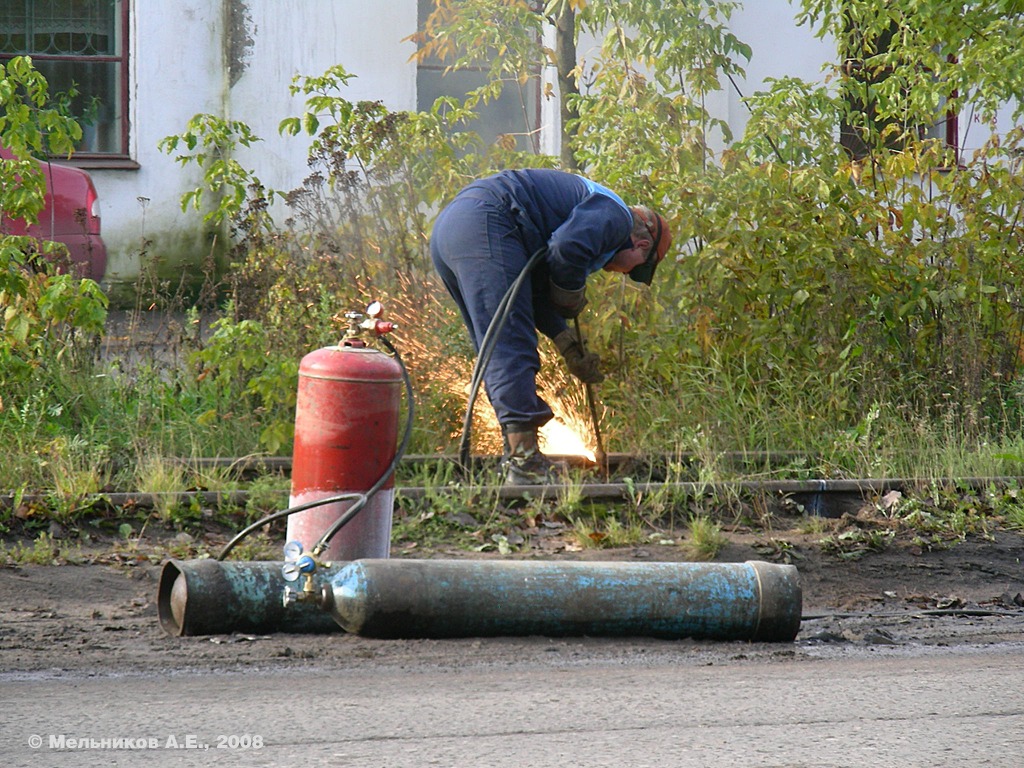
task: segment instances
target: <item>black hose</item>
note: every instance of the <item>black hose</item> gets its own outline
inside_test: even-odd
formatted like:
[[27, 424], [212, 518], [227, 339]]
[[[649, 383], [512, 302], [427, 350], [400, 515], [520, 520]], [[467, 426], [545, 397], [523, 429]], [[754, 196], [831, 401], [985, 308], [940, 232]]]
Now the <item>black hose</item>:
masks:
[[545, 247], [534, 252], [519, 275], [506, 292], [498, 306], [481, 342], [471, 378], [470, 387], [459, 450], [459, 462], [464, 472], [470, 472], [470, 447], [473, 409], [486, 368], [490, 361], [500, 333], [510, 315], [516, 299], [523, 284], [536, 265], [547, 251]]
[[320, 506], [358, 498], [364, 494], [358, 493], [347, 493], [339, 495], [308, 502], [271, 513], [248, 526], [233, 537], [224, 547], [216, 559], [221, 561], [245, 538], [259, 528], [277, 520], [288, 517], [292, 514]]
[[407, 370], [396, 348], [384, 336], [378, 338], [394, 356], [400, 367], [408, 403], [408, 407], [405, 431], [401, 442], [392, 460], [387, 468], [370, 489], [363, 492], [350, 492], [308, 502], [272, 513], [251, 524], [241, 531], [226, 544], [216, 559], [221, 561], [245, 538], [253, 532], [263, 526], [296, 513], [316, 507], [356, 499], [355, 503], [328, 529], [315, 546], [312, 553], [315, 557], [325, 548], [330, 539], [361, 510], [394, 472], [406, 450], [411, 436], [414, 414], [414, 404], [412, 384]]

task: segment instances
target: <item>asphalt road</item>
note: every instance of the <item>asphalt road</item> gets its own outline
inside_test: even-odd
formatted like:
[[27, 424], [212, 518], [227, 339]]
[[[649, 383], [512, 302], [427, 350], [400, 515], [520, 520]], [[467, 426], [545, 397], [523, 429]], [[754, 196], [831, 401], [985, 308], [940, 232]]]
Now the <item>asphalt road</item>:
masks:
[[670, 655], [639, 661], [632, 655], [593, 663], [583, 649], [578, 655], [554, 644], [550, 660], [477, 665], [468, 644], [465, 664], [237, 673], [6, 678], [0, 686], [0, 764], [7, 766], [329, 766], [419, 767], [430, 766], [614, 766], [618, 768], [713, 766], [872, 766], [1001, 766], [1017, 768], [1024, 763], [1024, 655], [1019, 645], [889, 652], [877, 647], [842, 656], [811, 659], [716, 658], [706, 663], [672, 664]]

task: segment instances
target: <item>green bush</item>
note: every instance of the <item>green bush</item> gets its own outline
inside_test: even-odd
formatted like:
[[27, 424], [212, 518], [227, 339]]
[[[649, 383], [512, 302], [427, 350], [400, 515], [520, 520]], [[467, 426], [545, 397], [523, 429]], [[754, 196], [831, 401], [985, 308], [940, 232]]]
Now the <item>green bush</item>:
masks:
[[[1022, 321], [1020, 131], [996, 132], [973, 157], [952, 158], [944, 146], [921, 139], [915, 129], [944, 102], [965, 112], [974, 103], [985, 122], [998, 101], [1023, 95], [1021, 68], [1008, 67], [1020, 34], [987, 9], [958, 10], [939, 2], [802, 2], [799, 18], [820, 33], [843, 37], [846, 6], [868, 31], [900, 27], [897, 49], [863, 58], [891, 78], [867, 85], [882, 129], [864, 122], [844, 96], [853, 82], [837, 61], [838, 88], [783, 77], [745, 100], [751, 112], [744, 136], [735, 137], [704, 108], [709, 96], [732, 85], [752, 51], [728, 31], [734, 3], [595, 2], [545, 7], [574, 19], [577, 29], [608, 30], [601, 52], [575, 74], [584, 87], [571, 96], [566, 135], [572, 162], [631, 202], [653, 205], [671, 221], [677, 247], [650, 290], [608, 273], [594, 276], [583, 330], [610, 375], [599, 391], [606, 448], [637, 453], [685, 451], [696, 441], [705, 455], [742, 449], [803, 450], [820, 457], [809, 473], [843, 474], [1006, 466], [978, 455], [1020, 455]], [[305, 353], [338, 340], [346, 312], [380, 299], [398, 328], [394, 336], [413, 377], [418, 410], [412, 452], [452, 451], [459, 437], [473, 353], [452, 303], [434, 275], [426, 249], [434, 214], [469, 180], [503, 168], [557, 165], [510, 135], [487, 147], [467, 126], [479, 105], [531, 73], [527, 62], [556, 57], [532, 36], [544, 17], [524, 4], [504, 9], [520, 20], [502, 56], [487, 55], [491, 83], [462, 100], [443, 98], [425, 112], [394, 112], [378, 102], [345, 99], [350, 74], [340, 67], [294, 80], [292, 94], [306, 99], [303, 114], [283, 117], [281, 133], [312, 137], [309, 174], [296, 190], [271, 190], [235, 160], [235, 149], [260, 141], [244, 123], [200, 114], [161, 145], [184, 165], [197, 164], [205, 180], [181, 201], [231, 238], [230, 264], [208, 293], [221, 298], [210, 332], [188, 338], [186, 364], [172, 370], [142, 366], [98, 379], [98, 403], [73, 381], [89, 380], [83, 341], [102, 324], [102, 299], [89, 287], [52, 276], [32, 276], [5, 255], [0, 280], [9, 310], [0, 355], [5, 377], [0, 431], [18, 435], [14, 466], [31, 469], [51, 441], [76, 435], [102, 446], [113, 460], [153, 454], [232, 455], [290, 452], [297, 363]], [[447, 4], [420, 42], [455, 66], [494, 47], [486, 0]], [[589, 421], [585, 399], [546, 344], [542, 347], [544, 392], [584, 425]], [[853, 159], [835, 142], [841, 124], [861, 130], [867, 154]], [[481, 405], [473, 433], [482, 449], [497, 443]], [[935, 79], [920, 78], [914, 60], [935, 64]], [[955, 43], [957, 55], [947, 62], [932, 52]], [[282, 223], [270, 215], [283, 204], [290, 212]], [[22, 250], [7, 239], [0, 255]]]

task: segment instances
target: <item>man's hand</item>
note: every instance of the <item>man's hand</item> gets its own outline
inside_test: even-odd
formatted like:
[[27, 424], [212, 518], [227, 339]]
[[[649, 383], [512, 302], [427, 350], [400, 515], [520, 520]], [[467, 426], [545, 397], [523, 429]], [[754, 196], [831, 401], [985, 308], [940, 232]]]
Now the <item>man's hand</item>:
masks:
[[600, 370], [600, 359], [596, 353], [588, 352], [574, 330], [566, 329], [557, 335], [553, 341], [564, 359], [570, 372], [582, 382], [590, 384], [596, 384], [603, 381], [604, 377]]
[[577, 317], [588, 302], [585, 293], [585, 286], [578, 289], [572, 290], [563, 288], [553, 281], [549, 281], [549, 298], [556, 312], [563, 317], [569, 319]]

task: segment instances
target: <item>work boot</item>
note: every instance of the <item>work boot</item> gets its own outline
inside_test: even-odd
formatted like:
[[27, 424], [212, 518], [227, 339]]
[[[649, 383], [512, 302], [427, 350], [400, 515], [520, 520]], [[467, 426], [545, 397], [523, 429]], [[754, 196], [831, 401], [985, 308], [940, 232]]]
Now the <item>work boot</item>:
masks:
[[539, 485], [563, 482], [566, 468], [563, 464], [552, 462], [538, 448], [537, 431], [535, 430], [520, 432], [507, 432], [504, 436], [505, 451], [501, 463], [505, 485]]

